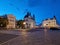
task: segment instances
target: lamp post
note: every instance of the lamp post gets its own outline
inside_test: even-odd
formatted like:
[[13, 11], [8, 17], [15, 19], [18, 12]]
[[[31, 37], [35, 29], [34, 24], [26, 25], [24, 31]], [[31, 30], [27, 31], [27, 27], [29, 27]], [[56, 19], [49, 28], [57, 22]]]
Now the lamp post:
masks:
[[24, 27], [25, 29], [25, 26], [26, 22], [23, 22]]

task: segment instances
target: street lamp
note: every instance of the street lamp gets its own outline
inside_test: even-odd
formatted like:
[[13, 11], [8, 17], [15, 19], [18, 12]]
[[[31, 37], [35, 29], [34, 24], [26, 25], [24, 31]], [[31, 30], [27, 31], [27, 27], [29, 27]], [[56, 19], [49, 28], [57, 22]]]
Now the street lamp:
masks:
[[23, 22], [24, 26], [26, 23], [27, 22]]
[[26, 22], [23, 22], [24, 27], [25, 29], [25, 26]]

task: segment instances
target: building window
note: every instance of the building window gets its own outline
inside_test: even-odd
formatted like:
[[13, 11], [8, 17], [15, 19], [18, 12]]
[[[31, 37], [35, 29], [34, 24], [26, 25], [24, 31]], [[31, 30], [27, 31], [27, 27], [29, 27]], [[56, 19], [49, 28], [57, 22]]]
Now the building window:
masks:
[[25, 24], [28, 25], [28, 23]]
[[14, 20], [9, 20], [12, 22], [14, 22]]
[[25, 20], [28, 21], [28, 19]]
[[49, 21], [48, 23], [50, 23]]
[[48, 25], [47, 23], [46, 25]]

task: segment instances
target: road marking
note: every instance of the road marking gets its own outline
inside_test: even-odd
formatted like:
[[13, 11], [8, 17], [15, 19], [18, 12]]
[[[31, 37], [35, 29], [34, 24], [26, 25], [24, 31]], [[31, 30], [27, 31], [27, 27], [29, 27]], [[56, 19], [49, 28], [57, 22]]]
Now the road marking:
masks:
[[5, 44], [6, 42], [8, 45], [9, 42], [14, 40], [18, 38], [19, 38], [19, 36], [15, 38], [13, 38], [7, 41], [0, 44], [1, 45]]

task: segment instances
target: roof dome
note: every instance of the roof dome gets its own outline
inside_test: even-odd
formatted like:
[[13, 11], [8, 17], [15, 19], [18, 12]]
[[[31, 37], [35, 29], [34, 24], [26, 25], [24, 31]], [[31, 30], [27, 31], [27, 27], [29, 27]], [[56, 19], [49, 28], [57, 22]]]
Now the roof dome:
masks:
[[31, 18], [31, 13], [30, 12], [26, 12], [28, 13], [23, 17], [26, 18], [30, 16]]

